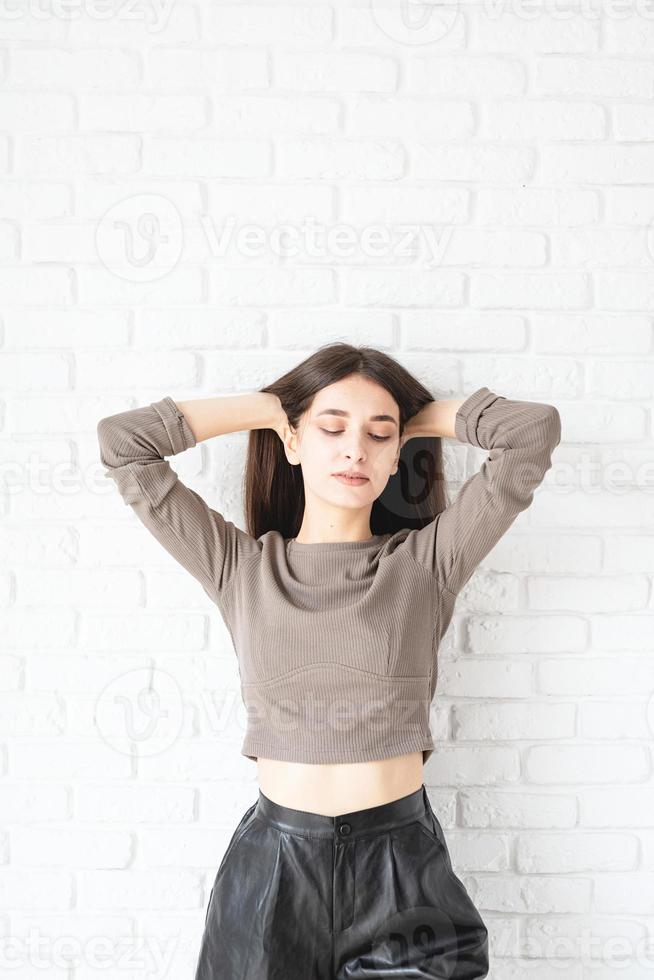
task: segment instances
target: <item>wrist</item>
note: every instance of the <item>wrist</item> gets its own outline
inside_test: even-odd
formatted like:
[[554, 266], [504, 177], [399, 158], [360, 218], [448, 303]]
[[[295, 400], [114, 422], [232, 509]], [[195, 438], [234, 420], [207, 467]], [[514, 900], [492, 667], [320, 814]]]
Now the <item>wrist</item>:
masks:
[[276, 429], [285, 417], [281, 402], [278, 396], [271, 392], [263, 391], [256, 393], [260, 396], [261, 404], [261, 421], [260, 428], [271, 428]]
[[410, 432], [408, 438], [415, 437], [426, 437], [455, 438], [455, 417], [459, 406], [463, 403], [463, 399], [440, 399], [429, 402], [409, 420], [406, 427]]

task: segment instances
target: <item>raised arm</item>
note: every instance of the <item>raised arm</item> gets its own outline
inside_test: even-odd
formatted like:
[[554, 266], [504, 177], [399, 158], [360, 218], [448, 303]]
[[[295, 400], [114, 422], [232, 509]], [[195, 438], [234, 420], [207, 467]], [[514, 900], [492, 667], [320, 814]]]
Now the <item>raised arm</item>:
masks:
[[454, 431], [457, 439], [490, 451], [479, 470], [465, 482], [450, 505], [423, 528], [411, 531], [402, 545], [414, 559], [429, 569], [443, 588], [456, 595], [469, 579], [476, 567], [509, 528], [519, 513], [531, 504], [534, 492], [550, 467], [552, 452], [562, 437], [559, 411], [551, 404], [508, 399], [482, 386], [461, 403], [455, 415]]
[[130, 505], [140, 520], [169, 553], [200, 582], [211, 599], [217, 603], [241, 562], [259, 550], [258, 542], [207, 504], [198, 494], [183, 483], [165, 458], [193, 447], [202, 439], [242, 429], [273, 426], [273, 396], [260, 391], [250, 394], [183, 401], [185, 413], [169, 395], [148, 405], [103, 418], [96, 424], [101, 457], [106, 476], [114, 480], [125, 503]]

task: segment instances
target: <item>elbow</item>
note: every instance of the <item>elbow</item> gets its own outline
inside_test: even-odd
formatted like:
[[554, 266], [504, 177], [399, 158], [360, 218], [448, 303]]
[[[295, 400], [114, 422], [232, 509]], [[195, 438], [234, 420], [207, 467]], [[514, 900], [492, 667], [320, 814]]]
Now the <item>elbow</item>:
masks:
[[524, 449], [528, 448], [539, 454], [545, 450], [551, 453], [561, 440], [561, 419], [557, 408], [553, 405], [545, 403], [537, 403], [531, 402], [529, 406], [529, 422], [523, 426], [520, 435], [520, 440], [514, 440], [516, 446], [521, 445]]
[[544, 411], [538, 425], [538, 434], [532, 451], [535, 464], [534, 485], [541, 483], [547, 471], [551, 468], [553, 453], [561, 438], [561, 421], [559, 411], [552, 405], [544, 405]]
[[96, 430], [101, 462], [106, 466], [110, 468], [115, 467], [121, 464], [121, 460], [116, 448], [119, 431], [116, 423], [115, 416], [108, 416], [99, 420], [96, 427]]
[[543, 423], [543, 431], [545, 444], [551, 451], [560, 443], [561, 437], [561, 420], [559, 411], [554, 405], [547, 405]]
[[108, 417], [99, 420], [96, 427], [97, 439], [100, 452], [101, 461], [106, 464], [107, 460], [108, 438]]

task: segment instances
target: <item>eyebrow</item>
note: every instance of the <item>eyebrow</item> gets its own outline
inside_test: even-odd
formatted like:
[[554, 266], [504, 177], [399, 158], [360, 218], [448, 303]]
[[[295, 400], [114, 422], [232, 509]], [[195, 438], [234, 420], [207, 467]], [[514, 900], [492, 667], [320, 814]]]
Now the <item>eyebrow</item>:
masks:
[[[350, 413], [346, 411], [334, 408], [329, 408], [317, 413], [317, 418], [321, 415], [329, 414], [344, 417], [350, 417]], [[388, 421], [396, 425], [398, 424], [392, 416], [385, 414], [370, 416], [370, 421]]]

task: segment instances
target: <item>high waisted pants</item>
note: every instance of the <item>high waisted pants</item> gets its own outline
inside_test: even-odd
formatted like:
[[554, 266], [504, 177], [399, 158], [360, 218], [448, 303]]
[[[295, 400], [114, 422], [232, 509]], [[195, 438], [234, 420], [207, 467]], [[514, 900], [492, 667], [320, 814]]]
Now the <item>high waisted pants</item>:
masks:
[[486, 977], [489, 969], [487, 929], [461, 880], [454, 873], [443, 831], [431, 807], [424, 784], [417, 791], [389, 803], [332, 817], [280, 806], [259, 791], [258, 800], [242, 816], [216, 874], [207, 909], [195, 980], [340, 980], [432, 978], [462, 980]]

